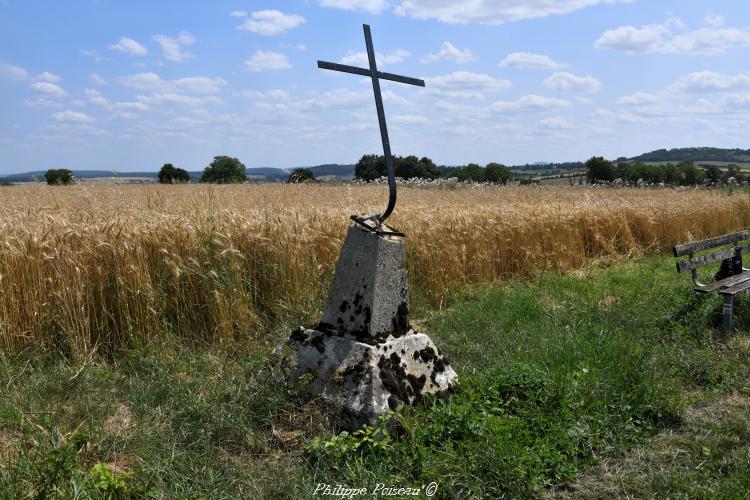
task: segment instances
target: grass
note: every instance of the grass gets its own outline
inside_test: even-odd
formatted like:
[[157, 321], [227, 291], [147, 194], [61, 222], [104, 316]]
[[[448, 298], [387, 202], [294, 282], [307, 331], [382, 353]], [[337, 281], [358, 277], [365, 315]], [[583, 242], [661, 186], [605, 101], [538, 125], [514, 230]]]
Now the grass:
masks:
[[[227, 344], [238, 341], [255, 342], [266, 329], [283, 321], [308, 322], [318, 315], [351, 214], [381, 209], [386, 198], [384, 186], [266, 185], [214, 186], [122, 186], [88, 185], [56, 187], [34, 185], [3, 187], [0, 215], [0, 348], [17, 351], [34, 345], [82, 361], [94, 351], [107, 356], [115, 349], [174, 335], [188, 340]], [[436, 308], [447, 306], [450, 290], [473, 283], [491, 283], [532, 275], [540, 269], [551, 272], [583, 268], [593, 260], [604, 261], [664, 253], [674, 244], [733, 231], [750, 225], [750, 198], [744, 193], [731, 194], [703, 189], [615, 189], [491, 186], [459, 189], [401, 189], [398, 208], [389, 222], [407, 233], [407, 258], [413, 294]]]
[[[119, 350], [110, 358], [96, 356], [78, 360], [30, 347], [20, 352], [4, 352], [0, 363], [0, 497], [51, 496], [309, 497], [319, 482], [374, 489], [379, 484], [419, 488], [435, 480], [438, 485], [437, 497], [528, 497], [614, 491], [639, 496], [746, 497], [749, 439], [746, 403], [735, 403], [727, 414], [715, 410], [745, 395], [750, 377], [750, 308], [744, 300], [737, 305], [736, 330], [726, 335], [715, 329], [719, 298], [695, 299], [687, 277], [675, 274], [672, 259], [649, 259], [640, 262], [564, 274], [544, 272], [527, 281], [511, 281], [503, 285], [471, 285], [453, 292], [449, 307], [437, 311], [424, 302], [417, 312], [422, 327], [449, 356], [462, 381], [456, 393], [401, 412], [380, 426], [351, 433], [340, 432], [324, 407], [301, 396], [298, 386], [274, 384], [258, 376], [273, 345], [288, 335], [290, 323], [253, 342], [229, 341], [224, 344], [164, 334]], [[617, 472], [610, 483], [602, 468]], [[632, 486], [618, 490], [611, 485], [624, 483]]]

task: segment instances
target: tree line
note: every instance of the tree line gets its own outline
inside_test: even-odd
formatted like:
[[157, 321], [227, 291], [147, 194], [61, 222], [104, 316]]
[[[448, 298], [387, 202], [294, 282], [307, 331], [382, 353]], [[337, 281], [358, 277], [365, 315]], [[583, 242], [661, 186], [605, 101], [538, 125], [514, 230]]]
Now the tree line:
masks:
[[[490, 163], [483, 167], [475, 163], [471, 163], [463, 167], [454, 168], [438, 167], [431, 159], [426, 157], [418, 158], [414, 156], [397, 156], [393, 158], [395, 176], [404, 179], [420, 178], [427, 179], [447, 178], [454, 177], [461, 181], [486, 182], [501, 184], [505, 184], [512, 179], [512, 172], [503, 165], [496, 163]], [[356, 179], [366, 181], [372, 181], [387, 176], [387, 169], [384, 156], [371, 154], [362, 156], [355, 166], [354, 174]]]
[[601, 157], [593, 157], [585, 163], [587, 179], [590, 183], [605, 182], [612, 182], [617, 179], [629, 183], [636, 183], [640, 181], [650, 184], [662, 184], [687, 186], [705, 184], [717, 185], [726, 182], [732, 177], [738, 182], [744, 181], [744, 176], [737, 165], [730, 165], [725, 172], [715, 166], [711, 166], [705, 169], [698, 167], [693, 162], [685, 161], [676, 164], [670, 163], [657, 165], [637, 162], [636, 163], [624, 162], [614, 163]]

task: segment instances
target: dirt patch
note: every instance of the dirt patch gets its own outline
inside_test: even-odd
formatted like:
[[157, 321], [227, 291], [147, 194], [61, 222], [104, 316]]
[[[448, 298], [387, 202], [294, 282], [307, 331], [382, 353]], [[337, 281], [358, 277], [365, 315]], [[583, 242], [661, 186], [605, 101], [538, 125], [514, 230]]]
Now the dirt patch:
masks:
[[109, 433], [117, 433], [129, 429], [133, 424], [133, 417], [128, 407], [122, 403], [117, 406], [115, 413], [107, 418], [104, 423], [104, 429]]

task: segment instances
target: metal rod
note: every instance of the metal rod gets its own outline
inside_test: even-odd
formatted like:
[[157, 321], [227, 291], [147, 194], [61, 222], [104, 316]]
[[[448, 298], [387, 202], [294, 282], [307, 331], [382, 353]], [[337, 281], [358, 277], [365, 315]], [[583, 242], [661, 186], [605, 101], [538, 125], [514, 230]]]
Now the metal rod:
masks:
[[[347, 65], [318, 60], [317, 63], [319, 68], [360, 75], [368, 77], [372, 77], [372, 72], [366, 69]], [[422, 87], [425, 87], [425, 82], [420, 79], [402, 76], [378, 71], [377, 74], [378, 78]]]
[[382, 214], [378, 216], [378, 221], [382, 224], [391, 214], [395, 206], [397, 195], [397, 189], [393, 163], [385, 118], [384, 108], [380, 89], [376, 59], [369, 25], [364, 24], [363, 27], [371, 73], [372, 84], [375, 97], [378, 118], [385, 157], [388, 178], [389, 190], [389, 201], [386, 209]]

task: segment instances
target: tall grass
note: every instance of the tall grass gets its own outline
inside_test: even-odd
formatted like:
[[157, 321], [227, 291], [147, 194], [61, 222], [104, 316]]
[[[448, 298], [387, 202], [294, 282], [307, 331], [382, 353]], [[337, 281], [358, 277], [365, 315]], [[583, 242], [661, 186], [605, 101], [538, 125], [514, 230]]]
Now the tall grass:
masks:
[[[82, 185], [69, 187], [17, 186], [0, 188], [0, 345], [7, 350], [33, 345], [55, 349], [72, 356], [158, 337], [167, 332], [195, 340], [219, 341], [263, 335], [265, 327], [281, 318], [307, 322], [317, 319], [348, 223], [348, 215], [381, 209], [385, 199], [384, 187], [303, 185], [179, 186]], [[407, 233], [408, 263], [412, 287], [436, 306], [442, 305], [449, 287], [472, 282], [489, 282], [542, 270], [576, 269], [595, 259], [662, 253], [674, 244], [743, 228], [750, 224], [750, 197], [703, 190], [584, 189], [551, 187], [486, 187], [449, 190], [401, 189], [398, 207], [390, 222]]]

